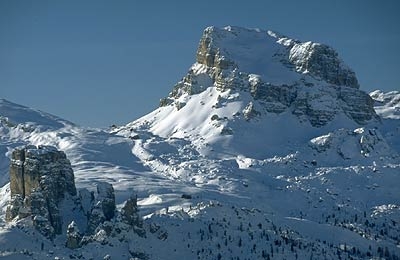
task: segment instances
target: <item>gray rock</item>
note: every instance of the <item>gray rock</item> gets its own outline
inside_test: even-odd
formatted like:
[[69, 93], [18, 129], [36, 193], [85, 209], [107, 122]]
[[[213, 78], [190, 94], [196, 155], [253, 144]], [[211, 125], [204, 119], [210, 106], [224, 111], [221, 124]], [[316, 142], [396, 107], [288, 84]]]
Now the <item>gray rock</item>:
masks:
[[55, 236], [55, 231], [48, 218], [45, 217], [40, 215], [34, 215], [33, 218], [33, 226], [44, 236], [48, 238], [53, 239]]
[[234, 133], [233, 129], [229, 127], [225, 126], [221, 129], [221, 130], [220, 134], [223, 135], [233, 135]]
[[338, 99], [344, 103], [342, 107], [346, 115], [351, 118], [355, 121], [360, 124], [364, 124], [369, 121], [373, 119], [379, 120], [377, 115], [374, 109], [374, 102], [372, 98], [365, 92], [350, 88], [343, 87], [338, 90]]
[[7, 207], [6, 214], [6, 220], [10, 221], [11, 220], [15, 218], [20, 213], [20, 209], [24, 206], [24, 201], [23, 197], [19, 194], [14, 194], [11, 198], [11, 199]]
[[76, 195], [76, 189], [74, 181], [74, 177], [71, 165], [64, 152], [60, 151], [53, 147], [49, 146], [26, 146], [13, 150], [10, 168], [10, 180], [11, 198], [6, 215], [7, 220], [11, 220], [18, 216], [19, 218], [32, 217], [34, 226], [44, 235], [52, 239], [55, 234], [61, 234], [62, 218], [60, 215], [58, 205], [64, 198], [65, 194]]
[[71, 249], [75, 249], [81, 247], [81, 243], [82, 237], [76, 224], [73, 220], [68, 226], [67, 229], [67, 234], [66, 247]]
[[359, 89], [359, 84], [354, 72], [349, 68], [340, 60], [336, 51], [327, 45], [310, 42], [306, 42], [304, 43], [295, 43], [289, 51], [289, 61], [296, 67], [296, 71], [303, 73], [307, 73], [319, 79], [321, 79], [329, 83], [341, 86], [345, 86]]
[[253, 102], [249, 102], [249, 104], [245, 107], [243, 111], [242, 111], [244, 116], [246, 120], [249, 120], [261, 114], [257, 111], [254, 106]]
[[140, 217], [138, 208], [137, 203], [137, 197], [135, 196], [131, 196], [124, 204], [122, 208], [121, 209], [121, 217], [122, 221], [132, 227], [133, 227], [134, 232], [138, 234], [140, 236], [144, 237], [146, 233], [144, 229], [143, 228], [143, 223]]
[[[86, 189], [80, 190], [78, 197], [74, 181], [74, 175], [69, 161], [64, 153], [53, 147], [45, 146], [28, 146], [14, 149], [10, 167], [11, 191], [12, 196], [6, 211], [6, 219], [11, 220], [17, 217], [20, 219], [28, 217], [32, 218], [33, 226], [42, 234], [48, 238], [54, 239], [55, 235], [62, 233], [63, 220], [59, 206], [66, 198], [74, 200], [70, 203], [76, 206], [78, 216], [87, 218], [86, 226], [79, 218], [79, 223], [87, 229], [88, 236], [82, 237], [75, 222], [71, 222], [67, 228], [66, 247], [73, 249], [93, 241], [103, 241], [103, 237], [109, 236], [118, 220], [114, 218], [116, 213], [115, 196], [113, 186], [105, 182], [98, 183], [96, 194]], [[137, 207], [136, 198], [132, 198], [124, 204], [122, 217], [127, 227], [131, 227], [138, 235], [143, 235], [144, 231]]]
[[141, 227], [142, 223], [139, 215], [138, 213], [137, 198], [136, 196], [134, 197], [130, 197], [124, 204], [121, 210], [121, 213], [122, 221], [132, 226], [136, 226]]
[[94, 234], [95, 230], [97, 229], [97, 227], [106, 221], [106, 218], [103, 211], [101, 202], [97, 202], [93, 207], [90, 214], [88, 221], [87, 228], [87, 233], [90, 234]]
[[97, 184], [97, 191], [98, 195], [97, 200], [101, 203], [101, 207], [106, 220], [109, 220], [113, 218], [115, 214], [116, 205], [115, 204], [115, 196], [113, 187], [110, 183], [102, 182]]
[[82, 210], [87, 217], [89, 217], [92, 209], [92, 206], [94, 202], [95, 196], [94, 197], [94, 192], [90, 192], [88, 189], [84, 188], [79, 191], [79, 198], [81, 205]]
[[97, 184], [97, 194], [92, 205], [88, 220], [87, 233], [93, 235], [97, 227], [103, 223], [112, 219], [115, 215], [116, 206], [115, 203], [115, 196], [113, 186], [110, 184], [105, 182], [101, 182]]

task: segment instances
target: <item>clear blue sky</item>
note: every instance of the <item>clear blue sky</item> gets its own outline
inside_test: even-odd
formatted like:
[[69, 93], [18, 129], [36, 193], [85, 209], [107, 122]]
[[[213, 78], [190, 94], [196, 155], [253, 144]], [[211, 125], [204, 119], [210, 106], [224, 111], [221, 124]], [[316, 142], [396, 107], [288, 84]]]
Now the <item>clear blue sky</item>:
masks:
[[303, 41], [311, 40], [328, 44], [337, 50], [344, 61], [356, 71], [362, 90], [369, 91], [376, 89], [391, 90], [400, 89], [400, 1], [394, 0], [377, 1], [365, 0], [256, 1], [219, 1], [215, 0], [189, 1], [132, 1], [24, 0], [2, 0], [0, 4], [0, 97], [24, 105], [51, 113], [84, 126], [106, 126], [127, 123], [151, 111], [158, 106], [159, 99], [167, 95], [175, 83], [181, 79], [195, 60], [195, 54], [203, 29], [210, 25], [221, 26], [232, 25], [273, 30]]

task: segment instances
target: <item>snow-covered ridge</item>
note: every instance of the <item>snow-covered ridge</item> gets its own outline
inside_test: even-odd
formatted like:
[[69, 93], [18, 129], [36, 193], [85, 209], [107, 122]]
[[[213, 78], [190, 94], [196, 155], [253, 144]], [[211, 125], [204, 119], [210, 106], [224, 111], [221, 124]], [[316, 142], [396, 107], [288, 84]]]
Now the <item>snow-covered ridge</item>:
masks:
[[44, 129], [54, 129], [63, 127], [67, 125], [73, 126], [73, 123], [55, 116], [48, 113], [44, 112], [13, 103], [9, 101], [4, 99], [0, 99], [0, 123], [4, 125], [12, 126], [16, 126], [19, 124], [21, 124], [28, 128], [31, 127], [39, 126]]
[[371, 157], [371, 163], [377, 158], [400, 158], [398, 154], [393, 150], [379, 131], [375, 129], [358, 128], [354, 130], [340, 129], [329, 134], [317, 137], [310, 140], [310, 147], [318, 153], [319, 160], [332, 165], [334, 162], [343, 161], [339, 164], [348, 164], [344, 161], [350, 161], [354, 164], [355, 161], [364, 161]]

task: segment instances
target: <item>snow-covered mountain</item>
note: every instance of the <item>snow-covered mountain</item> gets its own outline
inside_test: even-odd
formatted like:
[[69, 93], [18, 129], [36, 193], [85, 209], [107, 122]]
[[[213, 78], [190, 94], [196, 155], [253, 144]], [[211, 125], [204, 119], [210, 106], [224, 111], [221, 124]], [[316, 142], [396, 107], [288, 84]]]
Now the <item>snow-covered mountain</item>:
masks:
[[[354, 72], [346, 66], [333, 49], [323, 44], [294, 40], [270, 31], [232, 27], [220, 28], [208, 27], [200, 40], [196, 61], [155, 111], [126, 125], [109, 130], [85, 129], [43, 113], [32, 115], [35, 111], [4, 101], [0, 111], [1, 153], [2, 196], [0, 201], [4, 210], [10, 195], [7, 182], [9, 161], [12, 148], [22, 144], [51, 145], [65, 152], [71, 163], [77, 188], [94, 190], [97, 182], [108, 182], [114, 186], [118, 211], [132, 194], [136, 194], [145, 235], [126, 231], [117, 217], [97, 229], [90, 242], [74, 250], [64, 247], [67, 229], [52, 242], [38, 235], [22, 221], [0, 222], [0, 259], [52, 259], [56, 258], [116, 259], [365, 259], [381, 257], [399, 259], [400, 179], [400, 122], [396, 114], [398, 93], [373, 92], [369, 95], [361, 90]], [[12, 242], [16, 238], [23, 240], [22, 248], [15, 248]], [[70, 227], [85, 230], [80, 221]], [[28, 131], [23, 130], [28, 121], [34, 121]]]
[[379, 90], [377, 90], [370, 93], [371, 98], [372, 97], [375, 102], [375, 109], [378, 114], [382, 117], [388, 119], [400, 119], [400, 92], [398, 91], [392, 91], [385, 93]]

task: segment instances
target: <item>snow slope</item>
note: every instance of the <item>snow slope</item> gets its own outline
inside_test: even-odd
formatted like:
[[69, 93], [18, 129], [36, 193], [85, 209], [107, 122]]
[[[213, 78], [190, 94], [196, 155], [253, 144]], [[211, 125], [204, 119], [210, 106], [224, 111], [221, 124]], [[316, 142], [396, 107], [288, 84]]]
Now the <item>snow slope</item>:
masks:
[[65, 120], [44, 112], [13, 103], [4, 99], [0, 99], [0, 103], [1, 119], [2, 124], [14, 125], [23, 124], [27, 128], [31, 127], [32, 128], [39, 127], [41, 130], [46, 129], [54, 129], [63, 127], [67, 125], [72, 125], [74, 124]]
[[[1, 167], [0, 178], [2, 187], [8, 182], [8, 174], [9, 160], [11, 152], [14, 147], [26, 144], [39, 145], [49, 145], [54, 146], [58, 149], [65, 151], [73, 166], [78, 186], [94, 189], [95, 183], [103, 179], [116, 184], [121, 183], [122, 187], [121, 192], [126, 190], [124, 179], [132, 180], [132, 171], [137, 170], [146, 173], [146, 169], [142, 164], [131, 152], [131, 142], [124, 138], [110, 134], [104, 130], [98, 129], [82, 128], [51, 115], [31, 109], [3, 100], [0, 113], [3, 119], [0, 126], [1, 138], [0, 148], [1, 154], [0, 163]], [[96, 176], [96, 172], [101, 172], [104, 176]]]

